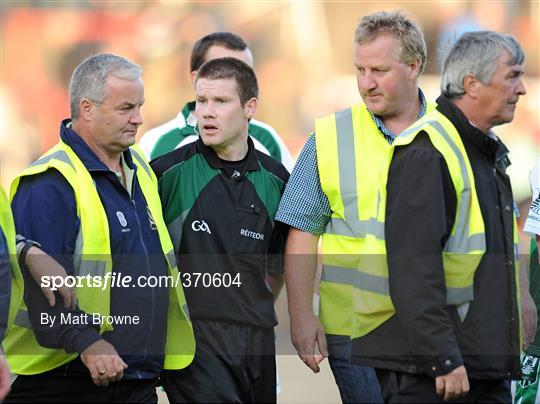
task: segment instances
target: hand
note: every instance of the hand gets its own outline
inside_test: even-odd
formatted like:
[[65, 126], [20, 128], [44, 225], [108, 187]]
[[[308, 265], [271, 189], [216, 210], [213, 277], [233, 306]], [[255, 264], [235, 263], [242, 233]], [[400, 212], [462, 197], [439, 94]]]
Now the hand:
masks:
[[123, 376], [123, 372], [128, 366], [120, 357], [113, 346], [104, 340], [100, 340], [87, 347], [81, 354], [81, 359], [84, 364], [89, 370], [94, 384], [105, 387], [110, 383], [121, 380]]
[[435, 386], [437, 395], [444, 396], [444, 401], [453, 400], [466, 395], [469, 391], [470, 387], [467, 374], [465, 367], [461, 365], [445, 375], [439, 376], [435, 378]]
[[522, 323], [523, 341], [523, 345], [522, 349], [525, 350], [533, 341], [535, 337], [537, 329], [537, 311], [536, 306], [528, 290], [521, 290], [521, 317]]
[[[66, 278], [67, 274], [63, 267], [54, 259], [39, 248], [33, 245], [28, 251], [25, 262], [34, 280], [40, 287], [43, 294], [52, 308], [55, 304], [55, 294], [51, 287], [41, 286], [41, 280], [42, 276], [56, 276]], [[57, 288], [57, 292], [62, 296], [65, 308], [73, 310], [76, 306], [77, 302], [75, 289], [63, 285]]]
[[[319, 364], [328, 356], [326, 339], [323, 327], [313, 313], [309, 312], [303, 315], [299, 315], [294, 321], [291, 317], [291, 339], [293, 344], [296, 349], [298, 354], [304, 363], [315, 373], [320, 372]], [[316, 353], [316, 347], [319, 353]]]
[[0, 349], [0, 402], [6, 397], [10, 390], [10, 376], [9, 367], [4, 355], [2, 354]]

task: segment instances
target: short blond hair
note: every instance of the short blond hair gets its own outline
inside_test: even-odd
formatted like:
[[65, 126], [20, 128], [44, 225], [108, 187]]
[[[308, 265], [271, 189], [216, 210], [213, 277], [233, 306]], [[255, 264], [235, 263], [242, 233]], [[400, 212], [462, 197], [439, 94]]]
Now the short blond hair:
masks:
[[390, 12], [384, 11], [378, 12], [365, 16], [360, 20], [355, 32], [355, 44], [361, 44], [368, 43], [374, 40], [381, 34], [388, 34], [392, 35], [399, 41], [401, 50], [400, 57], [400, 61], [408, 65], [418, 59], [421, 63], [420, 74], [424, 72], [427, 59], [427, 49], [423, 33], [419, 26], [409, 18], [400, 10]]

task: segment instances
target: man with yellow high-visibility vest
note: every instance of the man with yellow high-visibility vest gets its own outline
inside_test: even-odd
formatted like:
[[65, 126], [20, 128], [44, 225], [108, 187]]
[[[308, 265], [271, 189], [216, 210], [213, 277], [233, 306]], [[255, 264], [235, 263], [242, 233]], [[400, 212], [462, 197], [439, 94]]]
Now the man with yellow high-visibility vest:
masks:
[[[392, 144], [398, 134], [432, 108], [418, 87], [418, 79], [426, 65], [426, 45], [420, 28], [401, 12], [376, 12], [362, 18], [355, 32], [355, 63], [358, 89], [364, 102], [316, 121], [314, 135], [309, 137], [298, 159], [282, 198], [276, 219], [291, 226], [286, 247], [285, 272], [288, 296], [292, 341], [300, 357], [315, 372], [319, 372], [319, 364], [327, 355], [343, 402], [382, 402], [375, 374], [371, 368], [351, 364], [350, 357], [353, 306], [353, 280], [362, 254], [370, 254], [373, 241], [383, 240], [384, 223], [377, 221], [378, 181], [377, 171], [384, 165]], [[312, 312], [312, 301], [318, 241], [322, 235], [323, 266], [320, 287], [319, 320]]]
[[[42, 251], [35, 242], [25, 239], [16, 233], [9, 200], [3, 189], [0, 187], [0, 342], [2, 341], [8, 329], [13, 326], [16, 314], [23, 300], [23, 278], [19, 266], [18, 259], [33, 270], [39, 269], [49, 273], [65, 273], [56, 261]], [[0, 345], [0, 401], [4, 399], [10, 389], [10, 378], [9, 367], [2, 348]], [[57, 290], [64, 299], [64, 304], [71, 305], [72, 299], [71, 291], [66, 288], [61, 288]], [[50, 299], [56, 299], [52, 295]]]
[[[13, 322], [13, 318], [9, 316], [9, 310], [11, 306], [19, 306], [22, 301], [22, 279], [16, 258], [15, 235], [15, 230], [11, 211], [9, 201], [2, 188], [0, 188], [0, 342], [2, 341], [7, 329]], [[5, 358], [1, 346], [0, 348], [0, 401], [4, 399], [10, 388], [10, 379], [9, 368]], [[12, 282], [14, 285], [12, 294]]]
[[436, 108], [398, 136], [381, 180], [379, 219], [385, 222], [385, 243], [372, 246], [374, 254], [387, 254], [387, 262], [381, 259], [378, 266], [359, 266], [355, 284], [352, 356], [353, 363], [372, 366], [376, 369], [384, 400], [388, 402], [439, 402], [458, 399], [468, 402], [511, 402], [510, 379], [520, 377], [520, 347], [519, 272], [516, 260], [518, 239], [510, 180], [505, 171], [509, 164], [508, 151], [491, 128], [512, 121], [518, 100], [526, 91], [522, 80], [524, 53], [517, 40], [510, 36], [487, 31], [462, 34], [443, 61], [441, 92]]
[[[155, 387], [162, 368], [179, 369], [186, 367], [193, 359], [194, 339], [181, 282], [175, 282], [178, 276], [172, 244], [162, 216], [156, 178], [140, 151], [133, 147], [138, 127], [142, 124], [141, 107], [144, 101], [144, 91], [140, 67], [123, 58], [106, 53], [87, 58], [74, 71], [70, 85], [71, 117], [60, 124], [60, 141], [14, 180], [11, 191], [14, 222], [18, 233], [41, 244], [42, 248], [66, 269], [69, 279], [77, 283], [77, 308], [66, 307], [58, 300], [52, 308], [25, 266], [21, 267], [25, 283], [24, 304], [10, 308], [13, 324], [8, 330], [3, 344], [12, 372], [18, 375], [7, 398], [7, 402], [46, 401], [142, 401], [157, 402]], [[157, 284], [151, 278], [172, 280]]]

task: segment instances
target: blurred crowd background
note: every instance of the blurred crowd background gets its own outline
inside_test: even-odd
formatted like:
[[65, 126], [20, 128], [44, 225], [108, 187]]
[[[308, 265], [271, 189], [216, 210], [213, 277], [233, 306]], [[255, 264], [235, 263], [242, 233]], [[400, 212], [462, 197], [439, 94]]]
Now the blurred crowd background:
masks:
[[518, 203], [526, 200], [530, 193], [527, 181], [528, 171], [539, 152], [539, 75], [540, 71], [539, 38], [539, 1], [419, 1], [413, 2], [387, 1], [377, 2], [294, 1], [183, 2], [177, 1], [56, 1], [37, 0], [33, 1], [1, 0], [0, 138], [1, 142], [0, 182], [6, 188], [15, 174], [57, 141], [59, 121], [68, 116], [68, 82], [74, 67], [88, 55], [109, 51], [126, 57], [143, 66], [147, 100], [143, 109], [144, 124], [139, 131], [139, 136], [149, 129], [173, 118], [185, 102], [194, 98], [189, 76], [189, 57], [192, 45], [201, 36], [216, 30], [232, 31], [245, 38], [254, 53], [256, 70], [261, 86], [261, 101], [257, 118], [273, 125], [296, 156], [313, 126], [313, 119], [359, 101], [352, 60], [354, 28], [360, 16], [379, 10], [401, 8], [420, 23], [426, 35], [429, 62], [421, 86], [430, 99], [438, 95], [439, 56], [456, 37], [466, 30], [488, 29], [511, 33], [518, 38], [526, 52], [526, 83], [528, 94], [521, 99], [514, 123], [498, 128], [497, 132], [510, 147], [513, 165], [510, 170]]
[[[429, 62], [420, 86], [432, 101], [439, 93], [439, 58], [455, 38], [465, 31], [487, 29], [514, 34], [524, 47], [526, 55], [525, 80], [527, 95], [520, 100], [514, 122], [496, 129], [497, 133], [510, 148], [512, 165], [510, 171], [516, 199], [525, 218], [530, 200], [528, 172], [540, 154], [540, 108], [539, 1], [387, 1], [259, 1], [114, 1], [38, 0], [32, 1], [0, 0], [1, 21], [0, 72], [0, 183], [6, 190], [15, 175], [57, 141], [60, 120], [69, 116], [68, 82], [74, 67], [91, 54], [109, 52], [124, 56], [143, 66], [146, 102], [143, 108], [144, 124], [139, 131], [139, 137], [148, 130], [173, 118], [185, 102], [194, 98], [189, 75], [189, 57], [192, 46], [201, 36], [214, 31], [231, 31], [242, 36], [252, 49], [261, 91], [261, 102], [256, 117], [275, 126], [294, 156], [298, 154], [308, 134], [312, 131], [314, 119], [359, 101], [353, 67], [353, 35], [359, 17], [375, 11], [401, 8], [421, 24], [427, 41]], [[323, 375], [312, 375], [293, 354], [289, 339], [284, 296], [278, 302], [278, 351], [283, 354], [279, 361], [284, 391], [280, 396], [280, 402], [324, 402], [337, 400], [337, 392], [328, 368], [323, 368]]]

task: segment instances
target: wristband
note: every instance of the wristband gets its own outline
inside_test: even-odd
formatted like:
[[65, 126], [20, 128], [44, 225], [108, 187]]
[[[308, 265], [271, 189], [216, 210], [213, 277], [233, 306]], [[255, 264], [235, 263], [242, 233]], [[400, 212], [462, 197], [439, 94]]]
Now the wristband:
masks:
[[20, 242], [17, 246], [18, 260], [20, 266], [26, 265], [25, 259], [28, 252], [30, 248], [34, 246], [39, 247], [41, 247], [41, 244], [32, 240], [30, 240], [26, 239], [24, 242]]

